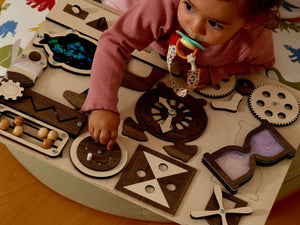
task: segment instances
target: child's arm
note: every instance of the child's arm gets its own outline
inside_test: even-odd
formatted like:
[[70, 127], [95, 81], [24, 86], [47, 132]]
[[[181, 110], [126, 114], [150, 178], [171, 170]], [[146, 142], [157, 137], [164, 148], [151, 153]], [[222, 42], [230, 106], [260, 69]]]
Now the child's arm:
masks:
[[108, 143], [108, 148], [112, 146], [116, 138], [119, 122], [119, 118], [117, 106], [118, 100], [118, 91], [121, 84], [122, 76], [122, 72], [125, 68], [126, 64], [125, 62], [130, 60], [131, 52], [135, 49], [141, 50], [149, 46], [149, 44], [163, 36], [168, 34], [174, 23], [177, 14], [176, 7], [177, 0], [153, 0], [149, 1], [141, 1], [131, 8], [124, 14], [120, 18], [110, 29], [102, 33], [97, 48], [93, 61], [89, 92], [82, 108], [82, 112], [91, 112], [89, 120], [89, 128], [91, 135], [102, 143]]

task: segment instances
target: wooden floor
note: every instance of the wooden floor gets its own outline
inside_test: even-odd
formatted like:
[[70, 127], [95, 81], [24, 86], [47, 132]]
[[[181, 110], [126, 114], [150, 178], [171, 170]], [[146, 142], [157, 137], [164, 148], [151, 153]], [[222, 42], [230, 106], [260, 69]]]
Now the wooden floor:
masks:
[[[174, 223], [158, 223], [135, 220], [115, 216], [94, 210], [72, 201], [56, 193], [44, 185], [27, 171], [13, 156], [8, 150], [5, 145], [0, 143], [0, 225], [87, 225], [174, 225]], [[296, 225], [300, 225], [300, 218], [298, 213], [288, 216], [293, 210], [285, 210], [285, 213], [280, 213], [282, 209], [275, 206], [266, 225], [281, 225], [285, 224]], [[293, 215], [293, 221], [285, 220]], [[288, 208], [286, 204], [281, 207]], [[300, 193], [298, 202], [298, 205], [300, 201]], [[299, 206], [296, 212], [299, 212]]]

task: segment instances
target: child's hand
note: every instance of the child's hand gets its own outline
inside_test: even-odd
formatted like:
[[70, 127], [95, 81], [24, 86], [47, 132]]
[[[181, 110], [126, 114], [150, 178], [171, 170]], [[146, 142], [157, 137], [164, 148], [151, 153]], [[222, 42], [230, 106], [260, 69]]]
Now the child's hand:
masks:
[[120, 121], [119, 115], [117, 113], [105, 110], [93, 110], [89, 117], [89, 121], [88, 122], [90, 135], [94, 138], [96, 142], [100, 142], [101, 144], [106, 145], [108, 150], [112, 149], [116, 141], [116, 139], [118, 135], [118, 128]]

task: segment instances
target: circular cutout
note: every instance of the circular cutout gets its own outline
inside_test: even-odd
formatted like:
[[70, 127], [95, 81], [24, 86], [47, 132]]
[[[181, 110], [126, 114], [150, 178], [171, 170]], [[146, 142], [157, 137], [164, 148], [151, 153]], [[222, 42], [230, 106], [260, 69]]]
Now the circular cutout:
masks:
[[167, 171], [168, 170], [168, 166], [164, 163], [160, 163], [162, 164], [159, 164], [159, 169], [162, 171]]
[[144, 170], [140, 169], [139, 170], [138, 169], [136, 173], [138, 177], [145, 177], [146, 176], [146, 172]]
[[176, 189], [176, 185], [172, 183], [168, 183], [166, 186], [167, 190], [171, 191], [175, 191]]
[[148, 185], [145, 187], [145, 191], [150, 194], [154, 193], [155, 191], [155, 190], [154, 186], [150, 185]]
[[37, 51], [33, 51], [29, 53], [29, 59], [33, 61], [38, 61], [42, 59], [40, 58], [42, 58], [40, 53]]

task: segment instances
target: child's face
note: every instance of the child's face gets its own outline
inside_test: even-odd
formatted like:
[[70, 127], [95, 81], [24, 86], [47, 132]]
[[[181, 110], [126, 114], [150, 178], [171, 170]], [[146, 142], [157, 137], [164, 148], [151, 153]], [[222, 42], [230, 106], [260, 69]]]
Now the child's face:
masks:
[[238, 10], [235, 5], [231, 1], [217, 0], [180, 0], [180, 2], [177, 15], [180, 26], [184, 29], [185, 33], [191, 38], [199, 42], [200, 43], [204, 43], [212, 45], [224, 43], [228, 40], [239, 30], [246, 24], [246, 19], [242, 17], [238, 14]]

